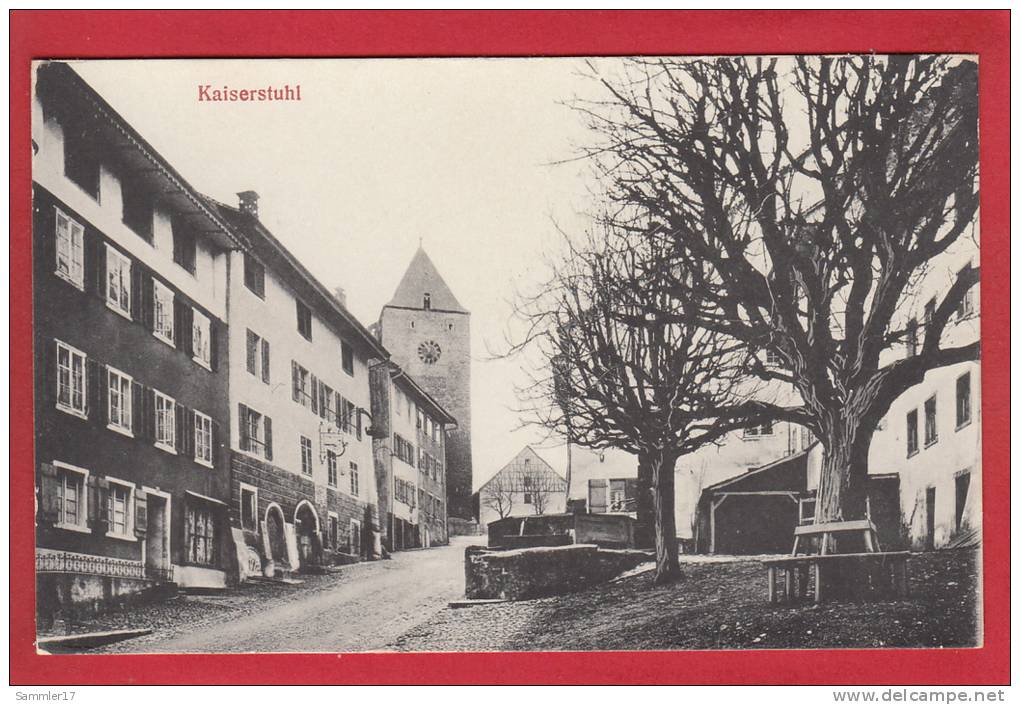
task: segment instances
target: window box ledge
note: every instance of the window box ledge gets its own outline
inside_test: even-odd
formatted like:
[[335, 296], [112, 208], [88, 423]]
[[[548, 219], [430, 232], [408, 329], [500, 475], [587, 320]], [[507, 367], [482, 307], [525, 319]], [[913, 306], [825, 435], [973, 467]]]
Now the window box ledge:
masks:
[[75, 281], [72, 275], [56, 270], [58, 271], [54, 271], [54, 275], [68, 283], [80, 291], [84, 292], [84, 281], [81, 282]]
[[108, 299], [105, 299], [106, 307], [110, 310], [129, 321], [133, 320], [131, 316], [130, 312], [124, 311], [123, 309], [109, 301]]
[[54, 522], [54, 528], [71, 531], [88, 534], [92, 533], [91, 529], [84, 525], [66, 523], [62, 522]]
[[211, 372], [212, 370], [210, 363], [202, 359], [197, 357], [192, 357], [193, 361], [201, 367]]
[[132, 533], [126, 534], [121, 534], [110, 531], [106, 531], [105, 536], [109, 538], [129, 542], [137, 542], [138, 538]]
[[155, 447], [173, 455], [177, 455], [177, 451], [174, 447], [164, 443], [156, 442]]
[[153, 330], [153, 337], [162, 342], [166, 344], [172, 348], [177, 349], [173, 341], [173, 340]]
[[134, 433], [130, 430], [114, 424], [108, 424], [107, 429], [130, 438], [134, 438]]
[[973, 420], [969, 419], [968, 420], [960, 424], [955, 427], [955, 431], [959, 431], [971, 425], [972, 421]]
[[932, 440], [925, 443], [924, 448], [927, 449], [937, 444], [939, 440], [937, 437], [933, 439]]
[[86, 421], [88, 418], [87, 414], [83, 411], [75, 409], [74, 408], [58, 402], [55, 406], [57, 410]]
[[195, 458], [195, 463], [209, 469], [214, 469], [214, 466], [212, 462], [204, 460], [205, 459]]

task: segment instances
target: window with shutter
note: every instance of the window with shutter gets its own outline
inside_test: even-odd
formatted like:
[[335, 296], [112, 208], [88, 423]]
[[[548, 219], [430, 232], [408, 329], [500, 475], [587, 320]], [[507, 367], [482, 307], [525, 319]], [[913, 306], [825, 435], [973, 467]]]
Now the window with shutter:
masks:
[[270, 345], [268, 340], [263, 339], [262, 342], [261, 378], [264, 383], [269, 384], [270, 382]]
[[248, 452], [250, 449], [249, 412], [247, 407], [239, 402], [238, 410], [239, 450]]
[[106, 295], [107, 305], [114, 310], [128, 317], [131, 317], [131, 300], [132, 268], [131, 259], [107, 243], [106, 248], [105, 268], [107, 281], [106, 288]]
[[249, 373], [253, 375], [257, 375], [257, 358], [259, 345], [260, 341], [259, 336], [249, 329], [246, 329], [246, 368]]
[[267, 416], [264, 420], [265, 446], [265, 457], [268, 461], [273, 459], [272, 428], [272, 424], [271, 419]]
[[160, 448], [169, 452], [175, 453], [178, 445], [177, 424], [178, 408], [174, 399], [154, 390], [155, 406], [155, 445]]
[[191, 331], [190, 350], [194, 360], [204, 367], [212, 369], [211, 322], [204, 314], [194, 309], [189, 308], [191, 321], [190, 329]]
[[134, 384], [131, 377], [111, 367], [107, 367], [107, 412], [108, 424], [111, 429], [131, 435], [134, 421], [133, 407], [134, 399]]

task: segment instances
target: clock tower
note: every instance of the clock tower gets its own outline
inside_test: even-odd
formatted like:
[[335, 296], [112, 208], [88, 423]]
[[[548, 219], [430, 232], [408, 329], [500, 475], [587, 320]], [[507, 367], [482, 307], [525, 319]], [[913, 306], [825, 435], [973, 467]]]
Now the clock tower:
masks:
[[448, 433], [446, 447], [446, 466], [448, 515], [466, 519], [471, 518], [472, 468], [470, 381], [471, 377], [470, 314], [458, 301], [423, 248], [419, 247], [390, 301], [382, 309], [378, 328], [381, 341], [396, 362], [457, 420], [457, 427]]

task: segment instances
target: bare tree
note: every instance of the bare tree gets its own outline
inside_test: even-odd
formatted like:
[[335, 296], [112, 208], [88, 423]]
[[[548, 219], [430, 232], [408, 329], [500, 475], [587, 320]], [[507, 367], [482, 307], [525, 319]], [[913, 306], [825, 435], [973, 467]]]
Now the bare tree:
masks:
[[672, 242], [674, 286], [697, 305], [698, 324], [779, 357], [781, 369], [760, 364], [751, 370], [759, 379], [789, 383], [800, 397], [793, 404], [761, 403], [772, 418], [805, 425], [822, 441], [825, 450], [816, 517], [818, 522], [864, 517], [868, 451], [877, 424], [896, 398], [934, 368], [979, 358], [979, 342], [945, 348], [941, 342], [948, 319], [978, 279], [978, 269], [967, 265], [959, 272], [924, 325], [924, 342], [917, 354], [903, 353], [912, 330], [898, 319], [936, 258], [973, 230], [978, 206], [977, 65], [942, 55], [691, 59], [635, 59], [619, 76], [605, 77], [594, 63], [591, 71], [609, 93], [606, 102], [577, 104], [599, 135], [588, 152], [615, 208], [610, 219], [615, 227], [636, 233], [651, 232]]
[[608, 231], [573, 249], [537, 294], [521, 301], [518, 310], [528, 330], [517, 349], [538, 348], [547, 375], [534, 374], [530, 385], [518, 392], [533, 421], [584, 446], [595, 449], [614, 447], [636, 454], [639, 461], [639, 523], [653, 516], [658, 582], [668, 580], [678, 572], [675, 518], [674, 473], [677, 458], [737, 427], [742, 419], [714, 417], [715, 408], [732, 409], [733, 394], [744, 352], [724, 335], [682, 323], [685, 303], [671, 294], [670, 242]]
[[490, 508], [497, 513], [500, 519], [510, 516], [513, 508], [515, 489], [511, 478], [505, 473], [499, 473], [486, 484], [482, 490], [480, 499], [483, 506]]

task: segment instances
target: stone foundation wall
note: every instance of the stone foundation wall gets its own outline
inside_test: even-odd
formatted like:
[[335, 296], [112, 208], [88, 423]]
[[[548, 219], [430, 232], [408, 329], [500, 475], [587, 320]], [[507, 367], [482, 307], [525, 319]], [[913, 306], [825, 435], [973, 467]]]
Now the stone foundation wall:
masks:
[[579, 591], [608, 580], [651, 558], [649, 554], [637, 551], [599, 549], [593, 545], [569, 545], [571, 546], [531, 548], [505, 551], [493, 551], [477, 546], [468, 547], [465, 552], [465, 594], [468, 599], [493, 599], [522, 600]]

